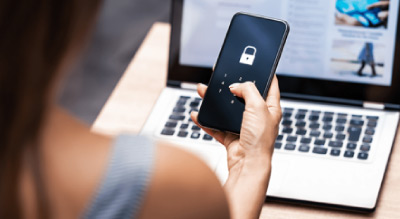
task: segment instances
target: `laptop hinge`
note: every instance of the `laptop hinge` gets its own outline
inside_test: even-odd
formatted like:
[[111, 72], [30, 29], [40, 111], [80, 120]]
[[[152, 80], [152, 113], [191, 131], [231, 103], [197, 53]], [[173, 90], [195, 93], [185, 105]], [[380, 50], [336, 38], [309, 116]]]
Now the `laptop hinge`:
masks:
[[196, 83], [192, 83], [182, 82], [180, 85], [181, 88], [186, 89], [193, 90], [197, 90], [197, 85]]
[[363, 108], [372, 109], [379, 110], [383, 110], [385, 109], [385, 105], [382, 103], [369, 102], [365, 101], [367, 102], [363, 102]]

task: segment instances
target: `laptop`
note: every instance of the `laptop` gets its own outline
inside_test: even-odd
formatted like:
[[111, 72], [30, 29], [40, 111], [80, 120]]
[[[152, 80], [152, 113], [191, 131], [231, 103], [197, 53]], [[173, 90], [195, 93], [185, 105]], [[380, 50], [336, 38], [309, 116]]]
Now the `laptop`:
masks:
[[[283, 19], [289, 22], [291, 30], [277, 70], [282, 98], [281, 104], [283, 116], [275, 146], [272, 163], [272, 173], [267, 195], [269, 200], [281, 200], [333, 207], [365, 212], [371, 212], [375, 210], [398, 125], [400, 105], [400, 95], [399, 52], [399, 1], [390, 1], [390, 6], [379, 8], [383, 13], [375, 12], [373, 19], [382, 25], [367, 25], [369, 5], [378, 1], [373, 0], [289, 1], [259, 0], [255, 1], [233, 0], [173, 0], [172, 4], [170, 49], [169, 54], [168, 80], [140, 134], [159, 140], [166, 141], [194, 153], [212, 168], [223, 183], [227, 178], [228, 174], [225, 148], [195, 125], [190, 118], [190, 112], [198, 109], [202, 102], [196, 91], [196, 83], [207, 84], [231, 19], [236, 12], [245, 12]], [[364, 16], [364, 22], [360, 22], [352, 16], [358, 13]], [[342, 12], [352, 11], [351, 15]]]

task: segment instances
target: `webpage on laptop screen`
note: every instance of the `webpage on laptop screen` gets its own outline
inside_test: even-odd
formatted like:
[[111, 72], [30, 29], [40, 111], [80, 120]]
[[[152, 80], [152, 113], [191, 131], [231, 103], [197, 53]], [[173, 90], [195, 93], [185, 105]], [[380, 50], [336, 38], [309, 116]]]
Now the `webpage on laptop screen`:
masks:
[[185, 65], [203, 67], [212, 67], [217, 58], [232, 16], [238, 12], [245, 12], [283, 19], [289, 22], [291, 31], [277, 70], [278, 74], [297, 77], [310, 78], [387, 86], [391, 86], [397, 26], [399, 1], [359, 0], [309, 0], [305, 1], [293, 0], [224, 0], [184, 0], [180, 52], [180, 64]]

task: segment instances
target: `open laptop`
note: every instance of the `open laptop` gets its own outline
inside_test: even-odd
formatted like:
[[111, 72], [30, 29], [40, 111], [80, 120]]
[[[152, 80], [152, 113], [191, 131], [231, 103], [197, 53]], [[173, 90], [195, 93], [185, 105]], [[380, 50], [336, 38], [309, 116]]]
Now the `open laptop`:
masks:
[[[369, 6], [377, 0], [337, 0], [301, 1], [285, 0], [281, 1], [267, 0], [173, 0], [171, 21], [172, 29], [169, 58], [168, 81], [142, 130], [142, 134], [161, 140], [169, 141], [178, 146], [193, 152], [206, 162], [224, 183], [228, 175], [225, 148], [193, 124], [189, 115], [192, 110], [198, 110], [201, 101], [196, 92], [196, 83], [207, 84], [233, 14], [240, 11], [258, 14], [287, 20], [292, 28], [277, 71], [282, 97], [283, 118], [275, 145], [272, 174], [267, 194], [270, 199], [286, 200], [370, 212], [375, 209], [394, 140], [399, 120], [400, 100], [400, 88], [399, 59], [399, 1], [390, 1], [390, 7], [383, 7], [372, 17], [381, 25], [364, 25], [352, 16], [358, 13], [368, 20]], [[352, 11], [351, 16], [342, 11]]]

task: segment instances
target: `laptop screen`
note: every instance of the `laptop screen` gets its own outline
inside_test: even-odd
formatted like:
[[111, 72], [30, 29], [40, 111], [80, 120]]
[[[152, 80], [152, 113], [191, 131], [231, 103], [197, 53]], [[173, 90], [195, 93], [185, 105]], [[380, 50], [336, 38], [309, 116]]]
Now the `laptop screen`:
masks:
[[397, 28], [399, 2], [394, 0], [389, 1], [369, 0], [314, 0], [310, 1], [288, 0], [277, 1], [273, 0], [184, 0], [182, 8], [182, 15], [179, 64], [183, 66], [192, 66], [204, 68], [209, 68], [213, 66], [217, 58], [232, 16], [237, 12], [245, 12], [283, 19], [289, 22], [291, 31], [277, 70], [278, 75], [291, 77], [382, 86], [388, 87], [392, 85]]

